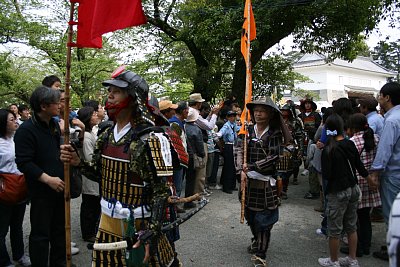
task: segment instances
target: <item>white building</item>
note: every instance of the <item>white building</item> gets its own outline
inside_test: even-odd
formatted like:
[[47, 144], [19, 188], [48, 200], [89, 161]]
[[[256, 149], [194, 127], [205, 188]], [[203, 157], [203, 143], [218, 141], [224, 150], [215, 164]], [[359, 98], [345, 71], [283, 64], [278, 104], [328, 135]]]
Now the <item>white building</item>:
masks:
[[396, 73], [388, 70], [376, 63], [371, 59], [367, 57], [358, 56], [354, 61], [350, 62], [336, 58], [333, 62], [326, 62], [326, 57], [320, 54], [306, 54], [293, 65], [295, 71], [311, 79], [311, 82], [296, 84], [295, 87], [316, 92], [320, 96], [319, 103], [332, 103], [333, 100], [343, 97], [347, 97], [351, 99], [356, 99], [366, 95], [370, 95], [377, 96], [381, 87], [386, 83], [388, 78], [396, 76]]

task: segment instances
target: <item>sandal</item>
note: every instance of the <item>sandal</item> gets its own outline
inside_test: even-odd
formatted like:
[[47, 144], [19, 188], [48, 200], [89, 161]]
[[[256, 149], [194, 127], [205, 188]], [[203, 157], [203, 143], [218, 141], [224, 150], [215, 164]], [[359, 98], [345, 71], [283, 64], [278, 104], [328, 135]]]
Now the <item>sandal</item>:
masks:
[[253, 254], [257, 252], [257, 242], [253, 239], [252, 238], [252, 242], [247, 248], [248, 253]]
[[254, 254], [251, 258], [252, 264], [253, 262], [254, 267], [265, 267], [267, 266], [266, 262], [267, 261], [255, 255]]

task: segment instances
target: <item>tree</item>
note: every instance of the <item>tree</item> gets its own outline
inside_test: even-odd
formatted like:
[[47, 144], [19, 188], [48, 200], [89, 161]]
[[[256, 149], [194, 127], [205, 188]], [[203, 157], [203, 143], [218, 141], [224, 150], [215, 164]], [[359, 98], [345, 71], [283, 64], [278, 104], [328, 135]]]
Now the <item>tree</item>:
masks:
[[[69, 6], [69, 1], [54, 1], [15, 0], [11, 1], [1, 1], [0, 6], [8, 12], [0, 14], [0, 22], [4, 22], [0, 28], [0, 42], [7, 43], [18, 43], [26, 45], [27, 50], [35, 50], [35, 58], [23, 55], [12, 60], [35, 62], [35, 64], [27, 64], [24, 68], [23, 72], [32, 74], [33, 80], [37, 81], [33, 87], [21, 87], [25, 90], [22, 95], [17, 86], [8, 89], [7, 94], [15, 96], [21, 100], [26, 102], [31, 92], [40, 82], [47, 75], [54, 74], [59, 75], [61, 79], [65, 76], [66, 64], [66, 47]], [[78, 49], [74, 48], [72, 51], [72, 62], [71, 83], [72, 95], [75, 102], [73, 106], [80, 106], [80, 102], [88, 98], [101, 97], [98, 93], [101, 85], [101, 81], [105, 80], [116, 67], [121, 55], [121, 49], [109, 42], [108, 38], [104, 38], [104, 49]], [[11, 24], [10, 18], [16, 19]]]
[[282, 97], [285, 89], [294, 93], [298, 90], [294, 86], [295, 83], [301, 82], [305, 82], [309, 80], [308, 78], [294, 71], [292, 66], [293, 62], [291, 61], [290, 57], [285, 57], [275, 54], [260, 60], [257, 68], [253, 72], [253, 80], [255, 81], [253, 84], [253, 96], [273, 95], [276, 91], [278, 99]]
[[387, 69], [390, 70], [394, 71], [397, 73], [397, 77], [395, 79], [398, 83], [400, 80], [400, 40], [399, 38], [396, 42], [392, 42], [380, 41], [376, 47], [375, 47], [373, 53], [372, 51], [373, 59], [375, 60], [381, 65]]
[[[244, 1], [205, 0], [197, 1], [169, 1], [149, 0], [144, 2], [149, 24], [165, 34], [160, 37], [163, 43], [174, 42], [184, 43], [194, 60], [196, 73], [192, 78], [194, 86], [194, 91], [202, 93], [206, 99], [210, 99], [226, 85], [239, 99], [243, 99], [245, 84], [245, 64], [239, 49]], [[330, 58], [339, 57], [351, 59], [357, 55], [357, 45], [361, 38], [359, 33], [363, 32], [367, 34], [371, 31], [393, 1], [368, 0], [364, 1], [351, 0], [319, 1], [300, 0], [286, 1], [271, 1], [253, 0], [253, 7], [257, 28], [257, 38], [252, 45], [252, 65], [256, 71], [260, 61], [268, 49], [285, 37], [294, 33], [299, 47], [303, 52], [315, 51], [329, 54]]]

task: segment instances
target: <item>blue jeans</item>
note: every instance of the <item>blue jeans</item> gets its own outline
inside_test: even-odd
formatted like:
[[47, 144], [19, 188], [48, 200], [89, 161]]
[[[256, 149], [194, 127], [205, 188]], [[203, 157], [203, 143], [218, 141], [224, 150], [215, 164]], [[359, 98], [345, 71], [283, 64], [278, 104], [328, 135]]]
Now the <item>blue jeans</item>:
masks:
[[173, 177], [173, 181], [176, 189], [176, 193], [178, 197], [180, 197], [182, 190], [182, 185], [184, 173], [184, 168], [181, 166], [175, 169], [174, 168]]
[[396, 176], [383, 176], [380, 180], [381, 184], [381, 192], [382, 208], [383, 214], [386, 224], [388, 224], [391, 208], [394, 201], [397, 195], [400, 191], [400, 177]]
[[6, 266], [11, 264], [10, 258], [6, 248], [5, 239], [10, 227], [10, 237], [12, 252], [13, 260], [19, 260], [24, 254], [23, 231], [22, 226], [26, 207], [26, 203], [19, 204], [13, 205], [8, 205], [0, 203], [0, 262], [0, 266]]

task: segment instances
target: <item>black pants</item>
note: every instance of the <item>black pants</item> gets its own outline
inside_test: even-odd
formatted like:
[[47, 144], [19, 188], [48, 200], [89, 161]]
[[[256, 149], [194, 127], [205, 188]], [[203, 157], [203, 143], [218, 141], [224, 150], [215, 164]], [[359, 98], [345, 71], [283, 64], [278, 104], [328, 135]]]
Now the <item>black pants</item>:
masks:
[[358, 246], [360, 249], [369, 251], [369, 250], [371, 246], [372, 233], [372, 229], [370, 217], [370, 213], [371, 209], [370, 207], [366, 207], [366, 208], [359, 209], [357, 210], [358, 220], [357, 230], [358, 238]]
[[234, 164], [233, 145], [234, 144], [225, 144], [224, 149], [223, 155], [224, 157], [224, 163], [222, 171], [221, 177], [223, 188], [224, 191], [228, 191], [233, 190], [236, 186], [236, 173]]
[[26, 208], [26, 203], [19, 204], [13, 205], [9, 205], [0, 203], [0, 266], [7, 266], [11, 264], [10, 258], [6, 246], [5, 240], [9, 229], [10, 229], [10, 238], [13, 260], [19, 260], [24, 254], [23, 231], [22, 225]]
[[[190, 157], [189, 160], [189, 165], [187, 170], [185, 180], [186, 178], [185, 191], [185, 197], [189, 197], [193, 195], [195, 190], [195, 173], [193, 157]], [[185, 206], [189, 206], [189, 203], [185, 203], [184, 207]]]
[[85, 240], [95, 236], [97, 231], [97, 227], [100, 216], [101, 210], [100, 201], [100, 197], [98, 196], [86, 194], [82, 194], [82, 200], [80, 212], [80, 221], [82, 238]]
[[[66, 263], [66, 253], [65, 226], [64, 199], [62, 194], [56, 195], [58, 196], [46, 198], [32, 198], [31, 203], [30, 222], [31, 220], [31, 233], [29, 239], [29, 248], [32, 267], [45, 267], [49, 266], [54, 267], [65, 267]], [[48, 262], [50, 257], [50, 263]]]
[[214, 154], [212, 165], [211, 175], [208, 177], [207, 178], [208, 184], [214, 186], [217, 184], [217, 176], [219, 164], [219, 159], [220, 153], [217, 151], [215, 151]]

